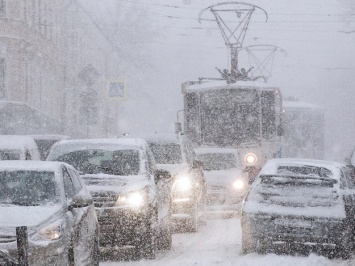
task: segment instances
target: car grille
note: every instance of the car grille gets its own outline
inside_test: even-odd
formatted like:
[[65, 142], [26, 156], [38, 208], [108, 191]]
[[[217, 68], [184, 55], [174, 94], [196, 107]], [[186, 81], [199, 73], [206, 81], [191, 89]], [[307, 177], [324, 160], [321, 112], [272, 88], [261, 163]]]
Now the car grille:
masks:
[[118, 198], [118, 196], [116, 193], [112, 192], [93, 192], [95, 193], [91, 193], [93, 198], [95, 207], [113, 207], [115, 204]]
[[16, 241], [16, 236], [14, 235], [0, 235], [0, 243], [8, 243]]

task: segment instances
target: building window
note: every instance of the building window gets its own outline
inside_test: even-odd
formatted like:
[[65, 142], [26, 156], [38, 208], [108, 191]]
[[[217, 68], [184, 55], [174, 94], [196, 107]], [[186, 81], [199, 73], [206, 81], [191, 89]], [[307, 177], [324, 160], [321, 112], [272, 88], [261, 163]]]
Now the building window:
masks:
[[0, 15], [1, 17], [5, 17], [6, 15], [6, 7], [5, 0], [0, 0]]

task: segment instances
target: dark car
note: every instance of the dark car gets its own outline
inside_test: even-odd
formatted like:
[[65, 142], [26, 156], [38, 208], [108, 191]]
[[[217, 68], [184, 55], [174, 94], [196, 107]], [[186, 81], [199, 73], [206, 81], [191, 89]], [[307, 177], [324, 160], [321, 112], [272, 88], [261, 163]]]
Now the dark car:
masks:
[[198, 161], [191, 144], [185, 136], [172, 134], [155, 134], [144, 136], [148, 143], [153, 153], [159, 169], [163, 169], [170, 172], [174, 179], [171, 193], [172, 197], [172, 213], [173, 223], [176, 228], [180, 228], [186, 231], [196, 232], [200, 223], [205, 222], [206, 208], [206, 183], [204, 175], [202, 162]]
[[155, 160], [145, 140], [137, 139], [99, 139], [65, 140], [55, 144], [46, 160], [69, 162], [80, 171], [85, 183], [92, 194], [100, 225], [100, 244], [102, 248], [134, 248], [135, 257], [154, 258], [156, 249], [171, 249], [172, 237], [170, 229], [170, 191], [172, 181], [168, 172], [157, 171]]
[[99, 265], [98, 242], [98, 234], [99, 228], [92, 197], [83, 183], [76, 170], [68, 164], [58, 162], [6, 161], [0, 163], [0, 251], [0, 265], [2, 260], [18, 261], [16, 234], [16, 227], [27, 227], [29, 250], [28, 265], [40, 266], [49, 265]]
[[243, 253], [258, 251], [286, 249], [286, 251], [295, 251], [293, 250], [326, 252], [331, 257], [335, 256], [348, 257], [352, 254], [354, 244], [353, 240], [354, 230], [354, 184], [350, 178], [350, 173], [345, 165], [338, 163], [318, 160], [296, 159], [273, 159], [266, 163], [252, 185], [243, 205], [241, 221], [242, 231], [242, 249]]
[[70, 137], [66, 135], [31, 135], [31, 136], [34, 140], [38, 148], [41, 158], [41, 160], [45, 161], [49, 153], [52, 146], [57, 142], [64, 139], [70, 139]]

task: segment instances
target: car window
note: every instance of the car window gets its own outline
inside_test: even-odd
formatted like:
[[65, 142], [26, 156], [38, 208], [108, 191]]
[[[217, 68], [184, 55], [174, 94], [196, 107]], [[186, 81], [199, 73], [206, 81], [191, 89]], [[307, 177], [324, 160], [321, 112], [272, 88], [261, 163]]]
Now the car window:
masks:
[[66, 196], [68, 199], [72, 199], [75, 195], [77, 191], [77, 188], [75, 186], [73, 181], [66, 168], [63, 168], [62, 172], [63, 174], [63, 179]]
[[238, 166], [238, 162], [236, 158], [233, 153], [208, 153], [204, 154], [199, 154], [197, 158], [203, 162], [203, 169], [206, 171], [219, 170], [223, 170], [235, 168]]
[[68, 169], [74, 185], [75, 187], [76, 192], [78, 192], [82, 189], [82, 185], [79, 179], [79, 177], [75, 171], [69, 168], [70, 169]]
[[37, 206], [51, 204], [59, 202], [60, 196], [60, 188], [55, 179], [55, 173], [51, 171], [39, 171], [19, 170], [14, 171], [0, 171], [0, 204], [6, 204], [24, 206]]
[[74, 151], [58, 156], [60, 157], [54, 158], [52, 156], [51, 160], [60, 161], [70, 164], [78, 170], [86, 174], [95, 174], [100, 173], [112, 175], [119, 175], [124, 176], [135, 175], [139, 174], [140, 159], [138, 150], [132, 150], [128, 149], [122, 150], [111, 150], [104, 148], [88, 148]]
[[182, 161], [182, 155], [181, 146], [177, 143], [170, 143], [172, 142], [166, 143], [152, 142], [148, 144], [153, 154], [157, 164], [180, 164]]

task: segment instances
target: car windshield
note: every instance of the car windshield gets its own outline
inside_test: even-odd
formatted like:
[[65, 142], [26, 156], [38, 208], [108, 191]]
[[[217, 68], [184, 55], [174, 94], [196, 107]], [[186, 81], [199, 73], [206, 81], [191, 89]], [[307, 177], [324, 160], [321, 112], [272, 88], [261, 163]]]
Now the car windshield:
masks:
[[236, 158], [233, 153], [209, 153], [207, 154], [201, 154], [197, 155], [198, 159], [202, 161], [203, 163], [203, 169], [207, 171], [219, 170], [223, 170], [235, 168], [237, 167], [237, 162]]
[[149, 143], [150, 148], [152, 151], [156, 161], [159, 164], [180, 164], [182, 161], [182, 156], [181, 147], [179, 144], [173, 143]]
[[19, 150], [13, 150], [3, 149], [5, 150], [0, 150], [0, 159], [3, 160], [20, 160], [21, 158], [21, 151]]
[[335, 179], [325, 178], [319, 178], [308, 176], [269, 175], [267, 176], [260, 176], [260, 181], [255, 188], [250, 194], [249, 200], [254, 200], [267, 205], [275, 205], [287, 207], [329, 207], [334, 206], [338, 203], [339, 196], [335, 187], [336, 181]]
[[53, 159], [54, 160], [68, 163], [74, 166], [78, 170], [85, 174], [94, 174], [101, 173], [113, 175], [127, 176], [132, 175], [138, 175], [140, 168], [140, 158], [138, 150], [118, 150], [94, 149], [85, 149], [83, 150], [79, 150], [67, 153], [57, 158]]
[[24, 206], [37, 206], [58, 203], [60, 198], [60, 190], [59, 186], [55, 180], [55, 176], [54, 172], [46, 171], [0, 171], [0, 204], [10, 204]]

